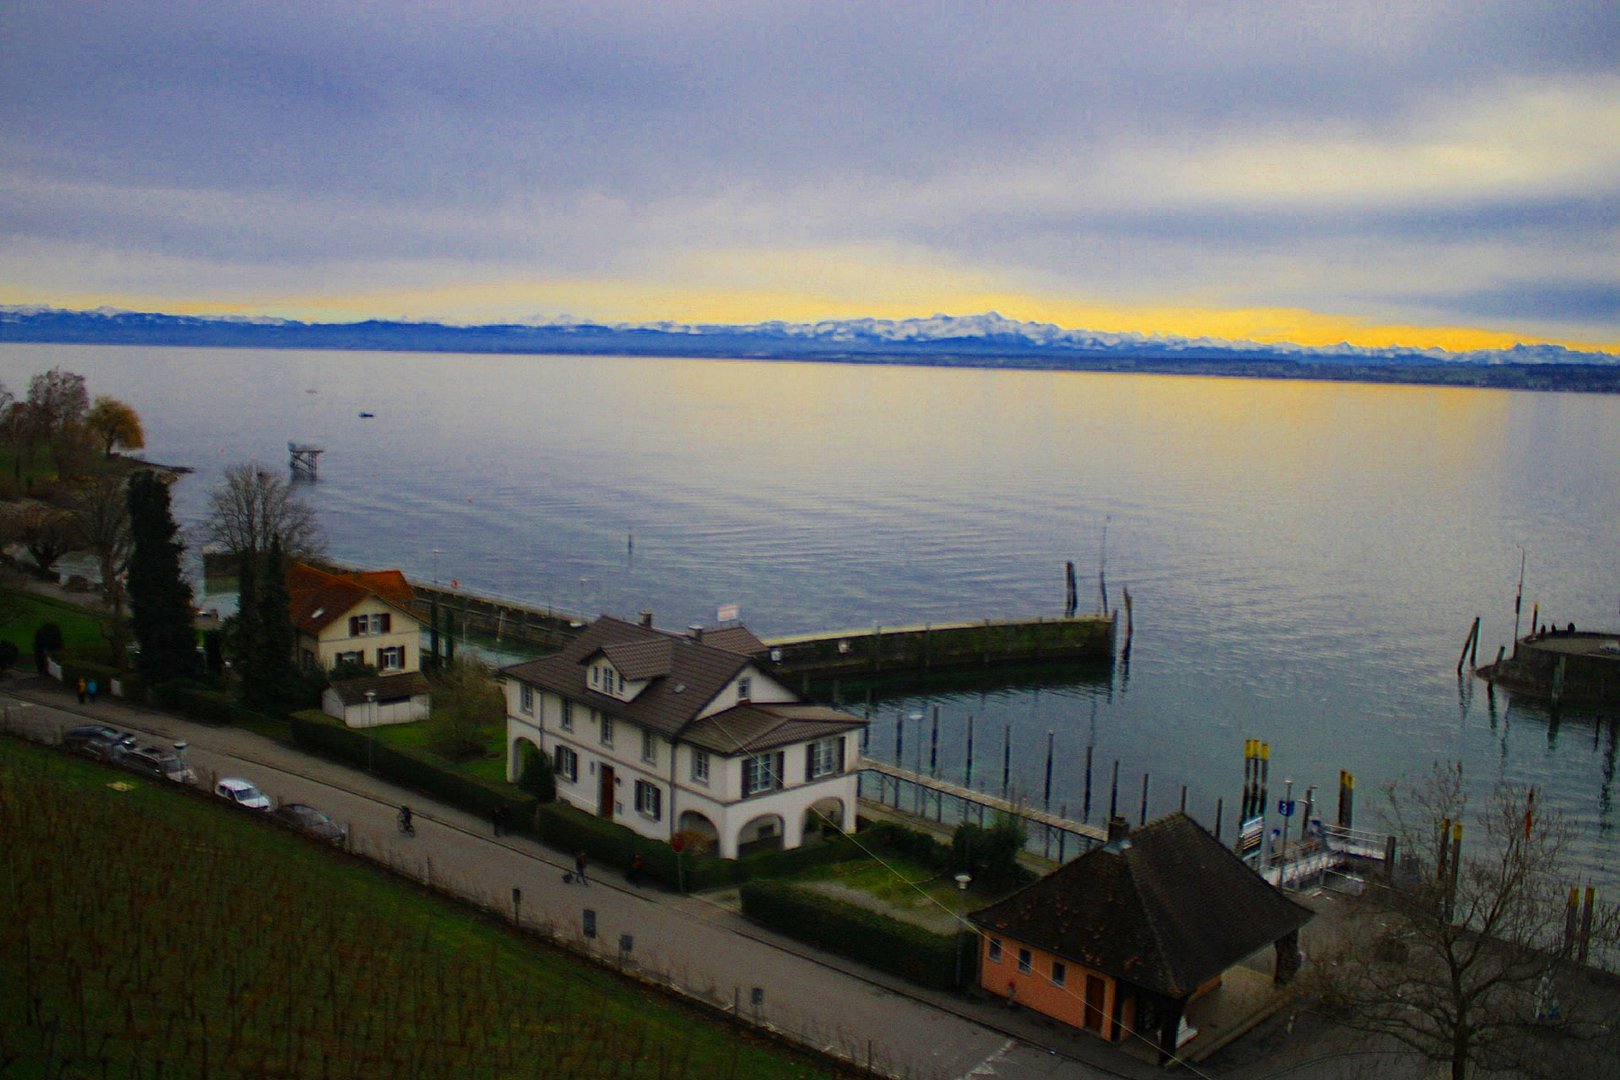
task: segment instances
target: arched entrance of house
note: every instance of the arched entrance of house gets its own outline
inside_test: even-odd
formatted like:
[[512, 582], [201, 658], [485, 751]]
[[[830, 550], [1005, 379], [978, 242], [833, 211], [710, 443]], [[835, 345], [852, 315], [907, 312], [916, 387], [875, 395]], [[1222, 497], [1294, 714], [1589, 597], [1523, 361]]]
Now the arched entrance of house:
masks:
[[784, 842], [784, 822], [781, 814], [767, 814], [752, 819], [739, 829], [737, 843], [739, 856], [762, 850], [782, 850]]
[[514, 739], [511, 743], [507, 768], [507, 782], [512, 783], [518, 783], [522, 778], [525, 766], [525, 752], [532, 752], [534, 756], [539, 756], [541, 752], [539, 746], [531, 739], [521, 736]]
[[844, 829], [844, 800], [834, 797], [828, 797], [817, 801], [805, 810], [801, 825], [801, 843], [812, 843], [821, 839], [838, 835]]
[[685, 853], [695, 856], [713, 855], [718, 851], [720, 842], [718, 829], [708, 817], [697, 811], [687, 810], [680, 814], [677, 824], [677, 835], [683, 839]]

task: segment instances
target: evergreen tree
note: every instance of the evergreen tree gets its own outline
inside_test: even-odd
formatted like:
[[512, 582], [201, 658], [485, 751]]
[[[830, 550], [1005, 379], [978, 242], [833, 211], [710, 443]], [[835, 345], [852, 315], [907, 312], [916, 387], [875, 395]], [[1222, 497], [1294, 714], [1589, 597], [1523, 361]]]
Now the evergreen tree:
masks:
[[151, 684], [191, 676], [197, 667], [191, 590], [181, 576], [181, 557], [184, 547], [171, 511], [168, 487], [154, 472], [142, 471], [131, 477], [128, 492], [132, 546], [128, 567], [128, 589], [132, 626], [140, 651], [138, 670]]
[[253, 670], [260, 654], [258, 648], [260, 625], [259, 603], [260, 561], [255, 552], [242, 552], [238, 558], [238, 609], [228, 622], [228, 641], [236, 670], [242, 681], [243, 696], [250, 696], [248, 687], [259, 685], [258, 675]]
[[249, 702], [258, 708], [275, 709], [284, 705], [295, 693], [297, 679], [292, 660], [296, 637], [290, 618], [290, 603], [286, 581], [286, 568], [279, 539], [274, 539], [260, 562], [256, 612], [248, 613], [244, 620], [256, 624], [253, 659], [244, 673], [244, 692]]

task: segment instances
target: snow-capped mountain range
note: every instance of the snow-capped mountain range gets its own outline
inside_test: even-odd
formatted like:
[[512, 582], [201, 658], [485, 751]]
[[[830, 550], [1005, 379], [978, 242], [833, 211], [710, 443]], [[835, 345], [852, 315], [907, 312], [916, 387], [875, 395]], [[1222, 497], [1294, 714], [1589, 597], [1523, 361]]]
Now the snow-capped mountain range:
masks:
[[1507, 349], [1453, 352], [1435, 348], [1371, 348], [1346, 344], [1319, 346], [1067, 329], [1048, 323], [1011, 319], [997, 313], [901, 319], [856, 318], [802, 323], [770, 321], [742, 326], [667, 322], [609, 324], [544, 320], [486, 325], [374, 320], [354, 323], [310, 323], [267, 317], [196, 317], [114, 310], [70, 311], [46, 307], [0, 307], [0, 341], [61, 342], [525, 353], [549, 352], [835, 359], [982, 366], [1097, 366], [1099, 362], [1196, 361], [1209, 368], [1224, 360], [1344, 366], [1574, 365], [1620, 367], [1620, 355], [1545, 344], [1519, 344]]

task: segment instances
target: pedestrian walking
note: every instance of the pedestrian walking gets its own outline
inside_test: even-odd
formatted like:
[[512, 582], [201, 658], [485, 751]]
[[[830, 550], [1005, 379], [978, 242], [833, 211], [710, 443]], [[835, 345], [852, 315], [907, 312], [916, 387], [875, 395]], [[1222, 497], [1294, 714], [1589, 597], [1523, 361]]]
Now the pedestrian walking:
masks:
[[87, 685], [85, 678], [81, 677], [76, 684], [77, 697], [78, 703], [82, 704], [86, 703]]
[[88, 681], [86, 688], [90, 704], [95, 703], [98, 691], [98, 682], [93, 678]]
[[587, 856], [585, 850], [581, 850], [576, 854], [575, 865], [576, 869], [575, 871], [576, 877], [580, 884], [584, 885], [588, 885], [588, 881], [586, 876]]

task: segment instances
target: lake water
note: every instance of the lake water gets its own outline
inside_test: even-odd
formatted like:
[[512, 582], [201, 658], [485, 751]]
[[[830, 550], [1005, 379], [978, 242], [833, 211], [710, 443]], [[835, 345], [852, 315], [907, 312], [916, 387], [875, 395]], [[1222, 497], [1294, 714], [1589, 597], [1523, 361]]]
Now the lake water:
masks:
[[[885, 700], [874, 711], [872, 752], [891, 756], [898, 717], [941, 711], [940, 772], [960, 778], [966, 718], [976, 722], [975, 785], [999, 792], [1001, 739], [1011, 730], [1014, 789], [1041, 801], [1048, 730], [1056, 746], [1053, 805], [1079, 815], [1087, 744], [1098, 768], [1091, 820], [1106, 812], [1108, 770], [1120, 761], [1121, 810], [1136, 820], [1144, 772], [1151, 774], [1149, 815], [1174, 809], [1186, 784], [1188, 809], [1208, 825], [1222, 796], [1228, 839], [1234, 827], [1248, 737], [1272, 744], [1272, 797], [1314, 784], [1330, 818], [1340, 768], [1357, 775], [1359, 823], [1372, 824], [1382, 783], [1435, 760], [1461, 760], [1478, 793], [1500, 780], [1532, 783], [1575, 824], [1582, 880], [1619, 881], [1613, 793], [1618, 721], [1610, 714], [1546, 709], [1455, 678], [1456, 659], [1472, 618], [1483, 615], [1482, 662], [1511, 640], [1521, 544], [1526, 553], [1524, 626], [1538, 601], [1545, 621], [1620, 628], [1620, 397], [1312, 382], [733, 361], [0, 345], [0, 380], [15, 392], [52, 365], [86, 375], [90, 390], [130, 401], [145, 422], [149, 459], [198, 469], [176, 487], [177, 516], [195, 523], [223, 466], [252, 458], [285, 469], [289, 439], [323, 445], [320, 482], [307, 486], [335, 558], [582, 613], [654, 611], [662, 627], [714, 621], [717, 606], [734, 603], [761, 634], [1062, 613], [1065, 559], [1075, 561], [1087, 609], [1103, 555], [1112, 602], [1128, 586], [1136, 605], [1131, 664], [1096, 682]], [[905, 757], [914, 766], [928, 721], [907, 724]]]

